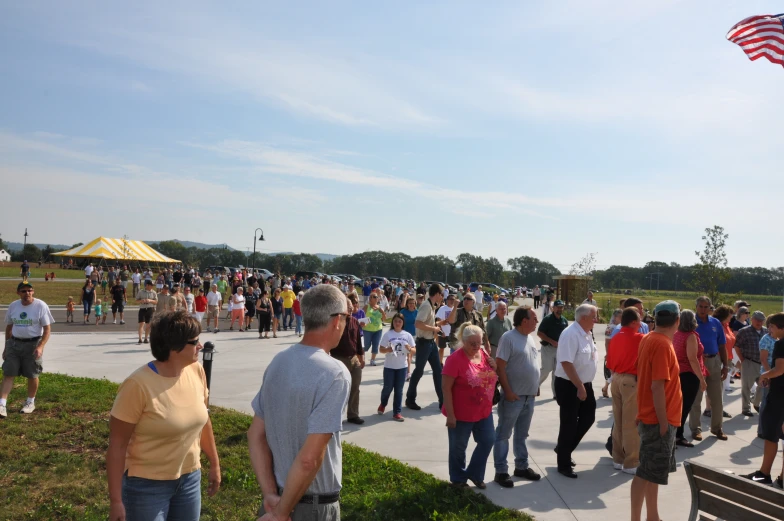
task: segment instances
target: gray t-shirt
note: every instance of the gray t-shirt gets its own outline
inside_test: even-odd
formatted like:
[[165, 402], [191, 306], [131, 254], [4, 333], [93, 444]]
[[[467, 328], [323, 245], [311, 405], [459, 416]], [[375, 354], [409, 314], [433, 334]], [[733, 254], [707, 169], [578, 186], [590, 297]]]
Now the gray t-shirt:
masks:
[[324, 350], [300, 344], [296, 344], [275, 356], [265, 372], [261, 389], [251, 404], [255, 414], [264, 420], [267, 440], [273, 455], [275, 477], [279, 488], [284, 487], [288, 472], [309, 434], [332, 433], [321, 468], [307, 490], [307, 494], [328, 494], [340, 491], [342, 486], [342, 450], [340, 436], [342, 420], [345, 415], [351, 382], [350, 374], [343, 363], [329, 356]]
[[507, 362], [506, 371], [508, 380], [513, 392], [519, 396], [535, 396], [539, 387], [540, 369], [539, 353], [531, 336], [521, 334], [516, 328], [501, 335], [497, 349], [496, 358]]

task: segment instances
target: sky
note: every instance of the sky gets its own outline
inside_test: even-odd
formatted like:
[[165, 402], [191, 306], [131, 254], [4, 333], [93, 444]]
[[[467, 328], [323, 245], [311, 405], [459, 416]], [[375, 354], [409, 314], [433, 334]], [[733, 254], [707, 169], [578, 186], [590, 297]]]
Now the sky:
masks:
[[2, 2], [0, 17], [0, 237], [20, 243], [26, 226], [30, 242], [71, 244], [103, 235], [149, 240], [180, 239], [252, 249], [255, 228], [265, 231], [257, 250], [344, 254], [373, 250], [401, 251], [413, 255], [470, 253], [503, 261], [525, 254], [550, 262], [563, 271], [591, 251], [601, 269], [614, 264], [640, 266], [651, 260], [692, 264], [705, 228], [720, 225], [730, 234], [726, 250], [730, 266], [781, 266], [782, 245], [764, 230], [782, 218], [782, 170], [784, 69], [763, 60], [752, 62], [725, 36], [730, 27], [747, 16], [784, 11], [781, 2], [703, 0], [514, 2], [308, 2], [286, 3], [239, 1], [224, 4], [192, 0], [185, 2]]

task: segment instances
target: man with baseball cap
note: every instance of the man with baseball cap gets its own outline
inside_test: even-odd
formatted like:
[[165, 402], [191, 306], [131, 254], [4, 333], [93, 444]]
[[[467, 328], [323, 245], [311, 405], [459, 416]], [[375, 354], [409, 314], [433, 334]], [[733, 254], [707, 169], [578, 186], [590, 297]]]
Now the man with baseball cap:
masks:
[[[759, 347], [761, 338], [769, 332], [764, 325], [767, 316], [761, 311], [755, 311], [751, 318], [751, 324], [740, 329], [737, 333], [734, 351], [741, 361], [741, 384], [742, 412], [743, 416], [750, 417], [754, 414], [751, 411], [751, 389], [756, 382], [760, 373], [761, 364]], [[753, 401], [754, 409], [759, 413], [762, 393], [756, 392]]]
[[35, 410], [35, 398], [39, 384], [39, 376], [42, 372], [42, 357], [45, 346], [50, 336], [51, 324], [55, 322], [48, 305], [41, 300], [34, 298], [34, 290], [32, 284], [26, 281], [18, 284], [17, 291], [20, 299], [10, 304], [5, 316], [5, 345], [2, 355], [3, 362], [2, 367], [4, 375], [0, 392], [0, 418], [7, 417], [7, 398], [12, 389], [15, 377], [22, 376], [28, 379], [26, 404], [19, 411], [27, 415]]
[[678, 303], [669, 300], [659, 303], [654, 310], [655, 330], [644, 337], [640, 343], [637, 364], [637, 380], [638, 430], [640, 437], [639, 464], [631, 485], [631, 521], [640, 521], [643, 502], [646, 503], [647, 519], [660, 519], [658, 512], [658, 485], [667, 485], [669, 473], [676, 472], [675, 447], [675, 431], [680, 424], [683, 401], [679, 375], [679, 365], [672, 341], [680, 321], [680, 309]]

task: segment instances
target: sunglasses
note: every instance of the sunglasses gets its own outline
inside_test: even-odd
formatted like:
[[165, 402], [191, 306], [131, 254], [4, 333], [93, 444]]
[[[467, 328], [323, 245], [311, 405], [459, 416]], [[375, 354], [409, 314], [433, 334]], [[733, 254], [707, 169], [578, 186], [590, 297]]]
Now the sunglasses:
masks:
[[198, 338], [194, 340], [190, 340], [186, 341], [186, 345], [193, 345], [195, 346], [200, 344], [200, 339]]

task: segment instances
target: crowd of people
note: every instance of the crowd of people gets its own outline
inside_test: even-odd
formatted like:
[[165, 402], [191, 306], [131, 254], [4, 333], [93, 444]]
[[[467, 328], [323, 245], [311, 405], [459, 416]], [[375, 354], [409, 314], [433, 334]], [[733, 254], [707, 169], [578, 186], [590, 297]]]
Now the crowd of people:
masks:
[[[519, 305], [509, 317], [509, 302], [499, 294], [488, 300], [486, 315], [480, 311], [481, 288], [450, 291], [440, 285], [382, 284], [369, 280], [362, 284], [272, 276], [268, 280], [249, 274], [175, 273], [141, 273], [131, 295], [139, 304], [139, 343], [149, 343], [154, 360], [134, 372], [122, 385], [112, 408], [107, 463], [112, 519], [197, 519], [200, 506], [200, 450], [210, 463], [209, 495], [220, 487], [220, 465], [207, 411], [208, 393], [204, 371], [197, 362], [203, 331], [218, 331], [218, 320], [225, 308], [239, 332], [258, 327], [259, 339], [289, 328], [301, 341], [273, 357], [253, 403], [254, 418], [248, 435], [251, 461], [264, 496], [261, 519], [339, 519], [341, 478], [340, 422], [365, 423], [359, 414], [360, 387], [368, 350], [372, 366], [384, 355], [383, 383], [377, 413], [384, 416], [392, 397], [392, 420], [404, 422], [403, 409], [420, 410], [417, 398], [425, 367], [429, 365], [440, 411], [446, 419], [449, 475], [452, 486], [486, 488], [485, 467], [492, 452], [497, 486], [512, 488], [514, 477], [535, 481], [542, 477], [530, 466], [526, 444], [541, 386], [550, 375], [560, 423], [556, 444], [558, 474], [573, 479], [579, 477], [573, 455], [595, 421], [596, 401], [593, 384], [599, 364], [593, 331], [599, 311], [591, 293], [575, 310], [571, 325], [564, 316], [564, 301], [552, 300], [540, 324], [535, 308]], [[701, 416], [710, 417], [710, 431], [718, 440], [727, 440], [722, 428], [725, 381], [740, 381], [744, 416], [759, 414], [758, 436], [766, 441], [761, 469], [746, 477], [759, 483], [774, 484], [771, 474], [779, 439], [784, 439], [784, 314], [750, 313], [746, 302], [714, 308], [707, 297], [698, 297], [693, 312], [672, 301], [660, 302], [648, 316], [639, 298], [622, 300], [605, 332], [606, 352], [603, 395], [612, 399], [614, 423], [608, 445], [615, 469], [634, 476], [630, 493], [633, 520], [638, 520], [645, 503], [648, 519], [658, 519], [658, 489], [675, 469], [675, 447], [687, 449], [702, 440]], [[32, 283], [19, 283], [19, 299], [7, 312], [0, 417], [7, 415], [6, 402], [15, 375], [28, 377], [28, 399], [21, 412], [32, 413], [45, 347], [53, 320], [46, 304], [33, 297]], [[121, 271], [111, 281], [112, 312], [123, 321], [123, 306], [127, 299]], [[80, 296], [86, 317], [97, 296], [90, 273]], [[508, 459], [510, 437], [514, 459], [511, 475]], [[466, 450], [471, 436], [477, 444], [469, 457]], [[688, 416], [691, 442], [685, 437], [684, 426]], [[497, 426], [492, 413], [497, 404]]]

